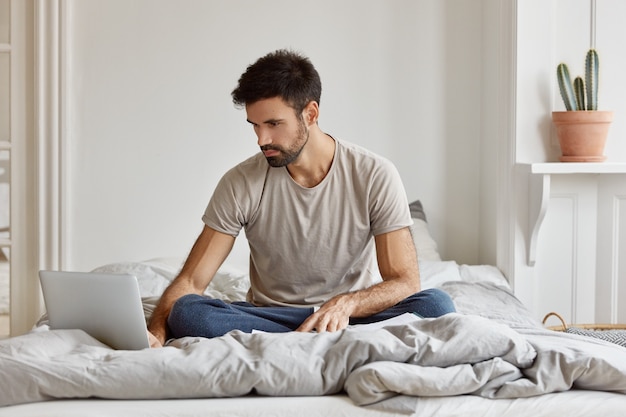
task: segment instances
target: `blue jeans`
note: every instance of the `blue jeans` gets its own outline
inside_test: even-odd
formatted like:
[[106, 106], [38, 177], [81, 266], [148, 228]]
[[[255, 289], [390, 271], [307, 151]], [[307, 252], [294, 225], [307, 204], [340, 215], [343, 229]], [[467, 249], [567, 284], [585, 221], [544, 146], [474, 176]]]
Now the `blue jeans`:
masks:
[[[168, 319], [168, 325], [171, 337], [178, 338], [188, 336], [197, 336], [210, 338], [221, 336], [235, 329], [249, 333], [255, 330], [275, 333], [292, 331], [298, 328], [315, 310], [311, 307], [302, 308], [292, 307], [258, 307], [246, 302], [238, 302], [228, 303], [221, 300], [193, 294], [188, 294], [176, 301], [171, 310]], [[350, 318], [350, 324], [363, 324], [381, 321], [409, 312], [424, 318], [437, 317], [455, 311], [454, 304], [448, 294], [438, 289], [427, 289], [412, 295], [399, 303], [381, 312], [365, 318]]]

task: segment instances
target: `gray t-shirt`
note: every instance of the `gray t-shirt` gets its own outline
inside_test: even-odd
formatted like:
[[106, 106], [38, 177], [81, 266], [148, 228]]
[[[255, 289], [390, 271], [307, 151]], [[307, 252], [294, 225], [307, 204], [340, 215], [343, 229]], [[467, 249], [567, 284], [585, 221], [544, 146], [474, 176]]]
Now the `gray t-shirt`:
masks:
[[406, 194], [398, 172], [390, 161], [356, 145], [336, 140], [335, 155], [330, 169], [323, 181], [313, 188], [302, 187], [293, 180], [285, 167], [271, 168], [261, 152], [229, 170], [220, 180], [203, 216], [206, 225], [220, 232], [236, 237], [243, 227], [250, 246], [250, 275], [251, 287], [247, 297], [248, 301], [256, 305], [275, 306], [319, 306], [337, 294], [363, 289], [381, 281], [377, 265], [373, 236], [401, 229], [412, 224]]

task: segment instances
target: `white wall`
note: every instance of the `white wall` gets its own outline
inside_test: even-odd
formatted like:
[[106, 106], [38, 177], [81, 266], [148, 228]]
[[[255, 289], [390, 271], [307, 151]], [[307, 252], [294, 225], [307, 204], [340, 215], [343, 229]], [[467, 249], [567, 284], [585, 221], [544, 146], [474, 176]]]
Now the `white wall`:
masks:
[[244, 67], [262, 55], [277, 48], [290, 47], [306, 53], [320, 71], [323, 84], [320, 125], [326, 131], [342, 139], [361, 144], [395, 161], [411, 199], [422, 199], [443, 257], [469, 263], [479, 262], [479, 220], [480, 119], [481, 59], [481, 10], [474, 1], [398, 0], [387, 2], [372, 0], [323, 0], [310, 7], [289, 0], [255, 1], [186, 0], [174, 3], [166, 0], [67, 0], [67, 98], [68, 124], [65, 128], [68, 172], [64, 266], [69, 269], [90, 269], [105, 263], [186, 254], [202, 226], [200, 217], [216, 183], [225, 170], [258, 150], [253, 132], [245, 122], [245, 113], [232, 106], [229, 95]]
[[601, 110], [614, 110], [614, 120], [611, 126], [605, 152], [608, 161], [626, 162], [626, 101], [623, 96], [626, 89], [626, 81], [624, 77], [626, 70], [626, 57], [623, 52], [626, 38], [626, 26], [623, 22], [623, 18], [626, 14], [626, 2], [619, 0], [597, 0], [596, 47], [600, 55], [599, 106]]

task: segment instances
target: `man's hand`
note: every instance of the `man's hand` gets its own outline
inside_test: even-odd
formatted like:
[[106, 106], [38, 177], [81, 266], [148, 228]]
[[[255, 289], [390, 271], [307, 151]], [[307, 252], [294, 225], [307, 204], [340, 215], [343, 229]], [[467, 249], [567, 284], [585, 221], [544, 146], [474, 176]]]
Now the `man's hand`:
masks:
[[320, 309], [307, 318], [296, 331], [307, 332], [315, 330], [319, 333], [327, 331], [336, 331], [344, 329], [348, 326], [350, 317], [352, 312], [352, 300], [348, 294], [344, 294], [334, 297], [320, 307]]
[[158, 348], [163, 347], [164, 340], [162, 341], [149, 331], [147, 331], [149, 342], [151, 348]]
[[207, 226], [204, 226], [179, 274], [165, 290], [152, 314], [148, 328], [148, 334], [151, 347], [162, 347], [166, 340], [167, 334], [167, 319], [174, 303], [181, 297], [187, 294], [202, 294], [213, 278], [217, 270], [229, 254], [235, 241], [234, 237], [214, 230]]

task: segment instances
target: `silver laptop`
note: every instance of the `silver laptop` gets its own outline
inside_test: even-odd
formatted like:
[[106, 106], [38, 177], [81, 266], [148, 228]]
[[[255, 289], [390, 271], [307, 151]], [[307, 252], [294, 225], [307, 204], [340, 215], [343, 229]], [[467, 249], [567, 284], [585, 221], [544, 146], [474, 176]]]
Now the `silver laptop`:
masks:
[[131, 275], [117, 274], [53, 271], [40, 271], [39, 275], [42, 287], [49, 323], [51, 329], [81, 329], [105, 344], [115, 349], [128, 350], [136, 350], [150, 347], [137, 278]]

